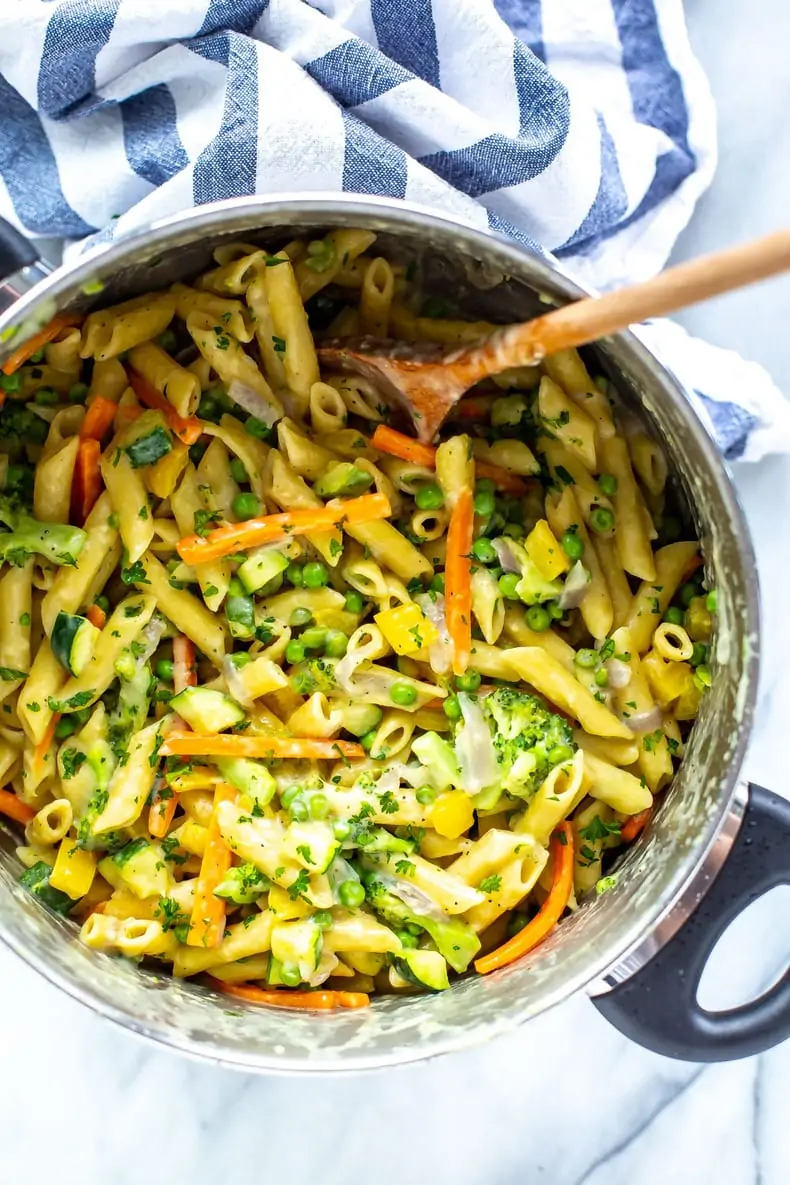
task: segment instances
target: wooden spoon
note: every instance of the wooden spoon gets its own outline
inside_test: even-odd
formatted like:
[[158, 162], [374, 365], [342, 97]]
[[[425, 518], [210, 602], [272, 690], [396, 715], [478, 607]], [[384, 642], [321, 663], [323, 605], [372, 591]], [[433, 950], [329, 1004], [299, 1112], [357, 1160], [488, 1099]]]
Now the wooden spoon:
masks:
[[585, 344], [647, 319], [661, 316], [790, 269], [790, 229], [665, 270], [650, 280], [600, 296], [581, 299], [522, 324], [506, 326], [474, 346], [450, 349], [430, 344], [384, 342], [369, 338], [329, 342], [317, 350], [323, 367], [361, 374], [372, 382], [387, 401], [403, 407], [411, 417], [419, 440], [430, 443], [452, 409], [473, 384], [508, 369], [539, 363], [546, 355]]

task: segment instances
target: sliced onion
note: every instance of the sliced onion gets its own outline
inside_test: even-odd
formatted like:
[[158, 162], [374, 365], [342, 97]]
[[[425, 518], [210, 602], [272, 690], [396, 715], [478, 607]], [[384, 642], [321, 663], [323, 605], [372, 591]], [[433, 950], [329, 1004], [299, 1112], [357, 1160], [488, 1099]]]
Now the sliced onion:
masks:
[[517, 574], [521, 575], [521, 566], [513, 548], [510, 539], [506, 537], [500, 537], [492, 540], [492, 544], [496, 552], [500, 565], [505, 573]]
[[306, 982], [312, 987], [317, 987], [328, 979], [339, 964], [339, 960], [333, 952], [329, 951], [322, 951], [318, 964], [315, 970], [309, 977]]
[[446, 622], [446, 609], [444, 595], [440, 593], [434, 594], [425, 593], [416, 597], [415, 601], [422, 610], [425, 616], [438, 630], [439, 638], [428, 647], [429, 663], [434, 674], [441, 675], [446, 675], [450, 673], [452, 662], [452, 645]]
[[248, 709], [254, 707], [254, 701], [250, 696], [244, 683], [230, 655], [226, 655], [223, 661], [222, 670], [228, 690], [233, 698], [244, 707]]
[[654, 706], [653, 708], [622, 718], [629, 728], [638, 735], [646, 734], [661, 728], [663, 724], [663, 715], [660, 707]]
[[563, 590], [558, 599], [558, 606], [564, 610], [576, 608], [580, 605], [586, 596], [590, 585], [590, 574], [581, 561], [577, 561], [570, 570], [566, 579]]
[[386, 889], [396, 896], [418, 916], [440, 922], [447, 921], [447, 915], [425, 891], [404, 879], [382, 872], [376, 871], [376, 878], [382, 882]]
[[272, 394], [270, 399], [264, 396], [239, 380], [233, 380], [228, 387], [228, 394], [230, 398], [250, 414], [263, 421], [268, 427], [272, 427], [284, 414], [284, 408], [278, 399]]
[[155, 614], [140, 633], [141, 643], [145, 649], [137, 656], [136, 664], [139, 670], [155, 652], [167, 627], [163, 618]]
[[462, 714], [463, 722], [457, 732], [455, 742], [455, 750], [461, 773], [461, 780], [464, 790], [471, 795], [497, 783], [499, 779], [499, 772], [496, 753], [490, 731], [476, 697], [463, 693], [458, 693], [458, 699]]
[[609, 685], [613, 690], [619, 690], [624, 688], [629, 685], [632, 677], [632, 670], [629, 664], [622, 661], [616, 658], [612, 658], [605, 664], [608, 675]]

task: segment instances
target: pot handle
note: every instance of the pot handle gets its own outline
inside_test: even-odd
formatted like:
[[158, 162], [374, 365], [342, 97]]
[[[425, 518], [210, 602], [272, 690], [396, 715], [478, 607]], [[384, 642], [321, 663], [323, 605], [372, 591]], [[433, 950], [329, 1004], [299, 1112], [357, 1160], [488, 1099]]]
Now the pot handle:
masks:
[[39, 258], [38, 253], [32, 243], [22, 234], [8, 222], [0, 218], [0, 283], [7, 279], [24, 268], [37, 262]]
[[714, 1012], [702, 1008], [697, 999], [698, 988], [707, 959], [726, 928], [747, 906], [777, 885], [790, 884], [790, 804], [776, 794], [751, 784], [743, 822], [723, 867], [695, 911], [676, 934], [642, 969], [613, 989], [593, 999], [595, 1006], [617, 1029], [637, 1043], [664, 1056], [699, 1062], [727, 1061], [760, 1053], [790, 1037], [790, 969], [764, 994], [740, 1007]]

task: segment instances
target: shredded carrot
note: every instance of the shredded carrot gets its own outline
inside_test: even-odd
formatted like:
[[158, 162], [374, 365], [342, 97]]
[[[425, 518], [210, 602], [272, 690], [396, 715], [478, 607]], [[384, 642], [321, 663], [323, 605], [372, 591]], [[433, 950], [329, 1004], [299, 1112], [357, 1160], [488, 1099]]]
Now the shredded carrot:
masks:
[[5, 815], [24, 825], [34, 818], [36, 813], [31, 807], [24, 803], [13, 792], [0, 788], [0, 813]]
[[118, 404], [116, 412], [116, 424], [117, 428], [126, 427], [137, 420], [143, 413], [141, 408], [134, 404]]
[[191, 445], [197, 441], [203, 432], [202, 422], [195, 417], [185, 418], [178, 414], [168, 400], [141, 375], [132, 368], [128, 368], [129, 381], [139, 401], [147, 407], [163, 412], [172, 431], [184, 444]]
[[624, 843], [630, 843], [640, 834], [647, 824], [652, 814], [652, 808], [648, 808], [630, 817], [622, 827], [619, 834], [619, 839]]
[[290, 989], [263, 989], [251, 984], [232, 984], [207, 976], [210, 985], [224, 994], [254, 1003], [274, 1005], [281, 1007], [308, 1010], [356, 1009], [370, 1006], [370, 999], [366, 993], [337, 990], [326, 990], [298, 991]]
[[186, 564], [196, 565], [224, 557], [233, 553], [280, 540], [287, 537], [325, 531], [344, 523], [358, 524], [388, 517], [391, 512], [390, 504], [385, 494], [375, 493], [348, 500], [332, 500], [322, 507], [284, 512], [221, 526], [204, 536], [194, 535], [183, 538], [177, 543], [177, 551]]
[[216, 734], [201, 736], [193, 732], [170, 731], [159, 752], [164, 756], [189, 756], [193, 755], [282, 759], [295, 759], [330, 760], [340, 758], [362, 758], [366, 754], [361, 745], [352, 742], [269, 735]]
[[473, 539], [474, 517], [474, 498], [470, 488], [461, 489], [451, 513], [447, 534], [445, 579], [446, 615], [447, 629], [453, 645], [452, 664], [455, 675], [463, 674], [468, 666], [471, 647], [471, 550]]
[[457, 404], [454, 413], [455, 418], [475, 422], [487, 420], [490, 414], [493, 401], [498, 397], [495, 395], [482, 395], [478, 396], [470, 396], [463, 399]]
[[98, 395], [88, 406], [79, 434], [82, 439], [91, 438], [101, 441], [109, 431], [113, 424], [118, 409], [118, 405], [113, 401]]
[[80, 440], [72, 483], [71, 500], [71, 515], [78, 525], [83, 525], [101, 493], [103, 486], [100, 468], [101, 444], [97, 439], [87, 438]]
[[40, 743], [35, 748], [32, 762], [34, 770], [38, 774], [41, 772], [54, 737], [56, 727], [61, 718], [60, 714], [55, 713], [50, 721]]
[[190, 638], [183, 634], [179, 634], [173, 640], [173, 672], [174, 690], [177, 694], [189, 686], [195, 686], [197, 682], [197, 675], [195, 667], [196, 655], [196, 647]]
[[168, 787], [165, 791], [167, 796], [163, 797], [160, 791], [155, 791], [148, 815], [148, 827], [150, 834], [156, 838], [163, 838], [167, 835], [178, 805], [178, 795]]
[[103, 629], [106, 622], [107, 616], [103, 608], [96, 604], [91, 604], [86, 611], [85, 615], [94, 627], [100, 630]]
[[[436, 448], [413, 439], [384, 425], [378, 425], [371, 439], [372, 446], [379, 451], [419, 465], [431, 468], [435, 467]], [[477, 477], [489, 479], [502, 490], [514, 496], [524, 495], [529, 487], [521, 478], [492, 463], [476, 460], [475, 469]]]
[[214, 948], [221, 943], [224, 931], [226, 912], [226, 902], [212, 891], [220, 884], [231, 865], [231, 850], [220, 833], [217, 818], [217, 807], [221, 802], [233, 800], [237, 795], [237, 789], [224, 781], [215, 786], [214, 797], [214, 811], [207, 827], [206, 842], [186, 941], [188, 945]]
[[551, 848], [553, 860], [553, 878], [551, 888], [537, 915], [518, 933], [501, 946], [475, 961], [475, 968], [478, 973], [485, 974], [514, 962], [543, 941], [553, 929], [561, 917], [567, 905], [573, 885], [574, 852], [572, 826], [565, 819], [552, 835]]
[[2, 372], [7, 375], [11, 375], [17, 370], [35, 353], [41, 348], [53, 340], [64, 330], [82, 324], [83, 317], [71, 314], [58, 314], [41, 330], [28, 339], [7, 357], [2, 366]]

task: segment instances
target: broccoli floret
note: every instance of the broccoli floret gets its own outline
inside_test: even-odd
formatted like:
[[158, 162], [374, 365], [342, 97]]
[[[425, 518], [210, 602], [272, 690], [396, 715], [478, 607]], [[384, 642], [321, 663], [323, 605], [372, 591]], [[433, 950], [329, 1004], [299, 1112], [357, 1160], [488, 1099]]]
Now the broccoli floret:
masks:
[[536, 604], [558, 598], [563, 590], [563, 583], [558, 580], [547, 580], [543, 577], [523, 546], [515, 540], [505, 536], [502, 541], [510, 550], [520, 570], [520, 578], [515, 590], [521, 601], [528, 605]]
[[408, 906], [394, 894], [388, 891], [382, 882], [369, 876], [366, 888], [368, 902], [384, 921], [398, 931], [406, 925], [417, 925], [427, 933], [440, 953], [454, 970], [460, 973], [464, 972], [480, 949], [480, 942], [472, 927], [456, 918], [440, 921], [418, 915], [411, 911]]
[[48, 422], [34, 412], [25, 404], [8, 400], [0, 412], [0, 439], [8, 441], [12, 452], [21, 452], [25, 446], [42, 444], [46, 438], [49, 428]]
[[571, 758], [576, 749], [571, 727], [562, 717], [549, 711], [541, 700], [535, 696], [509, 687], [499, 687], [480, 701], [483, 714], [490, 730], [502, 777], [501, 788], [518, 797], [529, 798], [538, 788], [553, 767]]
[[67, 524], [41, 523], [21, 509], [19, 496], [12, 494], [0, 497], [0, 521], [8, 527], [10, 531], [0, 534], [0, 562], [6, 562], [19, 567], [24, 566], [32, 554], [40, 555], [57, 565], [74, 566], [87, 538], [85, 531]]

